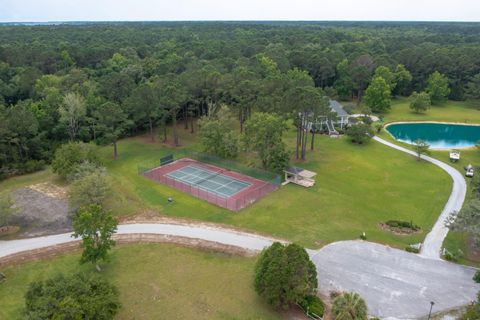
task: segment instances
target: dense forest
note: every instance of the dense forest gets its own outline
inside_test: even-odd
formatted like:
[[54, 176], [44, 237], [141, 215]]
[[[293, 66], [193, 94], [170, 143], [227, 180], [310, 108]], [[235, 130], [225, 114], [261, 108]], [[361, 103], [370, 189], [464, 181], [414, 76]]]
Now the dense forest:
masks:
[[[193, 119], [217, 109], [220, 104], [228, 105], [235, 113], [242, 124], [256, 111], [270, 112], [293, 118], [309, 103], [316, 103], [319, 94], [346, 100], [350, 99], [361, 100], [370, 84], [380, 87], [395, 78], [395, 85], [390, 87], [392, 95], [407, 95], [425, 90], [429, 78], [433, 73], [448, 80], [448, 97], [456, 101], [480, 96], [480, 23], [341, 23], [209, 22], [153, 23], [94, 23], [26, 26], [0, 25], [0, 177], [37, 170], [50, 161], [54, 150], [66, 141], [93, 141], [99, 144], [115, 144], [118, 138], [144, 131], [153, 132], [153, 127], [174, 124], [172, 143], [179, 144], [175, 123], [180, 119], [193, 130]], [[379, 75], [386, 79], [379, 81]]]

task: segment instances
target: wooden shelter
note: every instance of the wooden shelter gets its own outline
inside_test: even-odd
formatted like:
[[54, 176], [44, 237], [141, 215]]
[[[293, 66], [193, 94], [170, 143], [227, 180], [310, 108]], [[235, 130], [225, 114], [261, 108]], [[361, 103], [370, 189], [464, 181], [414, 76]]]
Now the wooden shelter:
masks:
[[311, 187], [316, 184], [315, 183], [315, 179], [314, 179], [317, 174], [317, 173], [303, 169], [304, 168], [295, 167], [291, 167], [285, 170], [284, 169], [285, 176], [285, 180], [284, 184], [287, 184], [291, 182], [304, 187]]

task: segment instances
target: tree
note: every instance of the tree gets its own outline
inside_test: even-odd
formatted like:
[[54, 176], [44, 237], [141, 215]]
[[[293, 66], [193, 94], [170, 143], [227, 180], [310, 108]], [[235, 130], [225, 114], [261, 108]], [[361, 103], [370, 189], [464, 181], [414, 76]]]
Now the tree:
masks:
[[117, 160], [118, 156], [117, 143], [118, 140], [124, 133], [131, 124], [131, 121], [129, 121], [126, 114], [119, 105], [111, 102], [107, 102], [100, 107], [95, 113], [95, 117], [97, 121], [98, 130], [103, 136], [103, 140], [108, 143], [112, 143], [114, 148], [114, 160]]
[[410, 109], [416, 112], [417, 113], [425, 112], [431, 105], [431, 101], [429, 93], [423, 92], [418, 93], [414, 91], [410, 97]]
[[59, 174], [62, 178], [66, 179], [71, 174], [72, 174], [77, 166], [85, 162], [88, 162], [93, 164], [100, 165], [100, 161], [96, 153], [96, 149], [94, 145], [82, 143], [83, 142], [71, 142], [61, 146], [56, 150], [52, 164], [52, 168], [55, 173]]
[[224, 158], [232, 158], [238, 156], [239, 146], [239, 139], [236, 130], [238, 123], [231, 113], [228, 107], [222, 106], [216, 114], [202, 117], [198, 122], [199, 130], [199, 134], [205, 151]]
[[452, 213], [447, 221], [446, 225], [452, 230], [469, 234], [473, 238], [475, 247], [480, 249], [480, 199], [474, 198], [466, 203], [458, 214], [456, 212]]
[[364, 320], [368, 319], [367, 310], [367, 306], [364, 300], [360, 296], [359, 294], [350, 292], [344, 292], [335, 298], [332, 303], [332, 313], [333, 319], [338, 320]]
[[375, 70], [374, 77], [380, 77], [384, 79], [392, 92], [393, 92], [397, 84], [397, 79], [395, 74], [388, 67], [384, 66], [380, 66]]
[[267, 169], [273, 167], [272, 159], [276, 158], [271, 156], [274, 152], [278, 154], [278, 148], [285, 148], [282, 138], [283, 133], [286, 129], [286, 125], [281, 118], [272, 114], [258, 112], [258, 113], [253, 114], [251, 118], [245, 122], [245, 128], [243, 138], [243, 140], [247, 150], [257, 152], [261, 160], [263, 168]]
[[368, 125], [364, 123], [358, 123], [349, 127], [346, 131], [346, 133], [350, 138], [353, 143], [362, 144], [370, 140], [371, 138], [374, 134], [373, 130], [370, 125]]
[[146, 122], [148, 125], [151, 141], [154, 142], [154, 137], [153, 128], [157, 121], [162, 118], [164, 122], [167, 116], [167, 111], [161, 106], [160, 97], [157, 89], [150, 83], [146, 83], [137, 87], [124, 103], [129, 107], [132, 118], [140, 128]]
[[395, 94], [399, 94], [406, 95], [408, 91], [409, 86], [412, 80], [412, 76], [408, 70], [406, 69], [404, 65], [400, 64], [399, 63], [396, 67], [394, 75], [395, 77], [396, 87], [391, 91]]
[[336, 80], [334, 86], [341, 100], [342, 99], [347, 99], [351, 97], [353, 88], [353, 83], [351, 75], [349, 71], [349, 63], [347, 59], [344, 59], [337, 65], [336, 70]]
[[480, 73], [470, 79], [465, 89], [465, 94], [467, 98], [472, 99], [480, 99]]
[[429, 152], [430, 145], [426, 142], [422, 140], [417, 140], [414, 145], [414, 149], [417, 155], [417, 160], [419, 161], [421, 160], [421, 156], [425, 154], [428, 154]]
[[177, 120], [178, 114], [187, 99], [186, 90], [177, 81], [164, 79], [160, 85], [160, 98], [162, 106], [168, 111], [172, 119], [174, 145], [179, 147], [179, 142], [177, 128]]
[[365, 103], [370, 107], [373, 112], [380, 113], [387, 111], [390, 107], [391, 99], [390, 101], [391, 96], [391, 92], [390, 88], [385, 80], [381, 77], [376, 76], [372, 81], [366, 91], [364, 99]]
[[86, 114], [86, 106], [83, 97], [76, 93], [69, 93], [64, 96], [63, 105], [59, 109], [60, 121], [67, 125], [69, 133], [70, 141], [74, 141], [79, 131], [80, 122], [82, 121]]
[[430, 95], [431, 100], [433, 105], [441, 103], [447, 100], [448, 95], [450, 94], [450, 90], [448, 84], [448, 78], [444, 75], [436, 71], [430, 75], [427, 82], [426, 92]]
[[106, 260], [108, 252], [115, 244], [115, 241], [111, 239], [117, 228], [117, 222], [110, 211], [105, 211], [99, 204], [92, 204], [79, 209], [73, 219], [73, 228], [74, 230], [73, 237], [78, 238], [82, 238], [82, 244], [83, 250], [80, 262], [83, 263], [90, 262], [96, 265], [96, 270], [101, 271], [100, 267], [98, 263], [101, 260]]
[[0, 196], [0, 227], [8, 227], [10, 222], [10, 220], [13, 215], [16, 211], [13, 201], [10, 195], [2, 195], [4, 196]]
[[27, 319], [70, 319], [74, 320], [87, 319], [97, 319], [108, 320], [113, 319], [120, 309], [119, 293], [116, 287], [98, 276], [90, 276], [81, 273], [69, 276], [65, 276], [61, 274], [44, 281], [31, 282], [25, 295], [25, 315]]
[[290, 244], [285, 246], [276, 242], [262, 252], [256, 264], [254, 284], [256, 292], [270, 304], [275, 308], [281, 308], [286, 309], [295, 303], [297, 303], [307, 296], [315, 294], [318, 285], [315, 265], [311, 262], [305, 249], [295, 244]]
[[110, 184], [106, 172], [104, 168], [100, 168], [95, 171], [76, 180], [70, 185], [69, 192], [70, 203], [73, 208], [77, 208], [91, 204], [102, 205], [110, 190]]

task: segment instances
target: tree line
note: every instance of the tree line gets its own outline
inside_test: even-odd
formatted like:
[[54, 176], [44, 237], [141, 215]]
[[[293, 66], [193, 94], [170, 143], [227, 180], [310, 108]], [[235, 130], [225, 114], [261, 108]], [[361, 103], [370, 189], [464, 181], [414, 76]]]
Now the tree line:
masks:
[[[432, 103], [435, 97], [458, 99], [480, 98], [480, 26], [473, 24], [308, 23], [116, 23], [46, 26], [0, 26], [0, 174], [4, 176], [37, 170], [50, 161], [58, 146], [68, 141], [80, 141], [114, 145], [114, 158], [118, 155], [116, 145], [118, 138], [147, 131], [154, 140], [154, 127], [161, 126], [162, 140], [170, 139], [174, 145], [179, 145], [177, 120], [181, 120], [186, 129], [195, 132], [194, 119], [214, 112], [227, 104], [239, 122], [241, 131], [254, 112], [270, 113], [293, 121], [297, 128], [296, 158], [305, 159], [306, 150], [314, 146], [315, 130], [305, 130], [306, 124], [319, 115], [328, 116], [326, 96], [344, 99], [363, 99], [373, 111], [386, 111], [391, 96], [414, 94], [414, 107], [421, 111], [428, 102], [422, 91], [428, 93]], [[167, 137], [166, 124], [173, 126], [172, 138]]]

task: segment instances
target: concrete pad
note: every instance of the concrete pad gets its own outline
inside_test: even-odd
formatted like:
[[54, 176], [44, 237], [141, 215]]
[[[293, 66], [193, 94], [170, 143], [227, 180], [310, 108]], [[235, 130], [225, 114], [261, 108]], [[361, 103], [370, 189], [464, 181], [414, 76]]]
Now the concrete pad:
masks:
[[331, 291], [351, 291], [359, 293], [366, 301], [369, 309], [369, 314], [380, 318], [401, 319], [415, 319], [428, 315], [431, 300], [435, 302], [433, 312], [445, 311], [465, 305], [476, 299], [476, 295], [480, 288], [472, 279], [476, 269], [435, 259], [430, 259], [404, 251], [365, 241], [344, 241], [331, 244], [314, 253], [310, 251], [311, 257], [317, 268], [319, 290], [326, 295]]

